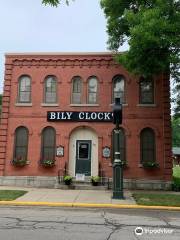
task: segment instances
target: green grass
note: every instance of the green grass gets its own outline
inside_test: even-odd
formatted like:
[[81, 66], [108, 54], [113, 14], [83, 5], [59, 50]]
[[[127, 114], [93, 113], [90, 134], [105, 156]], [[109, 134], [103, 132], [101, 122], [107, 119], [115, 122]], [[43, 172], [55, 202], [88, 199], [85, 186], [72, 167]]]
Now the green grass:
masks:
[[11, 201], [17, 199], [17, 198], [22, 196], [27, 193], [27, 191], [17, 190], [0, 190], [0, 201]]
[[167, 194], [161, 193], [163, 194], [153, 193], [133, 193], [133, 196], [136, 201], [137, 204], [142, 205], [151, 206], [149, 205], [156, 206], [176, 206], [180, 207], [180, 195], [174, 194]]

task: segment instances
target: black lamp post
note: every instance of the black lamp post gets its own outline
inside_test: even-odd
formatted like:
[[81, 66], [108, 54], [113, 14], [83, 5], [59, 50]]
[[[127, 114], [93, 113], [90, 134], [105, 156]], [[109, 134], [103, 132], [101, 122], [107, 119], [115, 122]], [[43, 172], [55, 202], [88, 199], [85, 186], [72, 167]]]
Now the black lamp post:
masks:
[[113, 145], [114, 153], [113, 172], [113, 199], [123, 199], [123, 169], [122, 162], [120, 158], [120, 144], [119, 140], [120, 136], [120, 130], [119, 125], [122, 124], [122, 105], [120, 102], [120, 98], [115, 98], [115, 103], [113, 107], [113, 122], [116, 126], [114, 130], [113, 139], [114, 137], [113, 141], [114, 147]]

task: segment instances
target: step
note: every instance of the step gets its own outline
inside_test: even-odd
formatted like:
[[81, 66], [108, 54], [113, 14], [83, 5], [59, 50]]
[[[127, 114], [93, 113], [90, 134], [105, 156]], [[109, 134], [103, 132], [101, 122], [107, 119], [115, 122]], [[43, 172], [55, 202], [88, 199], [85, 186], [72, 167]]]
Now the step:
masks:
[[74, 184], [67, 186], [69, 185], [62, 184], [58, 184], [60, 185], [56, 186], [57, 189], [61, 189], [66, 190], [66, 189], [77, 190], [107, 190], [107, 186], [100, 186], [102, 185], [97, 186], [93, 186], [90, 184], [88, 185], [84, 184], [80, 184], [76, 185]]

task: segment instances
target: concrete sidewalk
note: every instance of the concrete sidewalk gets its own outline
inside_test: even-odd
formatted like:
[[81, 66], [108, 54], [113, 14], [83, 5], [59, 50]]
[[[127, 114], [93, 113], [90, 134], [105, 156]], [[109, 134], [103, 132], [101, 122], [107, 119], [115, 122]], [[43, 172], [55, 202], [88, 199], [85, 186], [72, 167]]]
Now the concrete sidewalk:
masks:
[[116, 208], [141, 209], [164, 210], [171, 210], [180, 211], [180, 207], [162, 206], [153, 206], [137, 205], [134, 199], [133, 199], [131, 191], [124, 190], [124, 199], [116, 200], [112, 198], [112, 191], [98, 190], [68, 190], [41, 188], [28, 188], [4, 186], [0, 186], [0, 190], [24, 190], [28, 192], [25, 195], [13, 201], [0, 201], [0, 206], [6, 205], [7, 206], [35, 206], [68, 207], [101, 208]]
[[59, 203], [57, 202], [66, 203], [82, 203], [87, 204], [85, 203], [92, 204], [116, 204], [135, 205], [136, 203], [133, 198], [130, 191], [124, 191], [124, 195], [125, 199], [120, 200], [112, 199], [112, 191], [98, 190], [64, 190], [58, 189], [30, 188], [14, 187], [4, 186], [0, 186], [0, 190], [10, 189], [15, 190], [23, 190], [28, 191], [28, 193], [21, 197], [15, 200], [17, 202], [42, 202]]

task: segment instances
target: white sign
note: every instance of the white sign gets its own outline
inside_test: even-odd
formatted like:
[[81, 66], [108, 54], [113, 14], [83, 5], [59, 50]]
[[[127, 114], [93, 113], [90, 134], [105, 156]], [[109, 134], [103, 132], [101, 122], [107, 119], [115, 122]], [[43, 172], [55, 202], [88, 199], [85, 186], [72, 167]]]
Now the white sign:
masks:
[[103, 157], [108, 158], [109, 158], [111, 154], [110, 149], [109, 147], [104, 147], [103, 150]]
[[85, 174], [78, 174], [77, 172], [76, 177], [76, 181], [85, 181]]
[[64, 147], [62, 146], [58, 146], [56, 150], [56, 156], [60, 156], [60, 157], [64, 156]]

